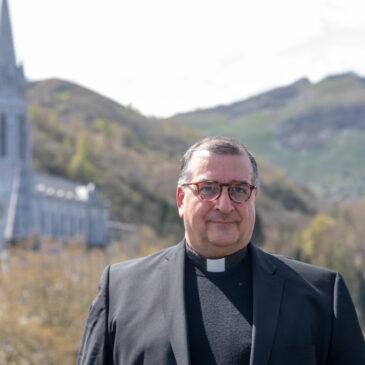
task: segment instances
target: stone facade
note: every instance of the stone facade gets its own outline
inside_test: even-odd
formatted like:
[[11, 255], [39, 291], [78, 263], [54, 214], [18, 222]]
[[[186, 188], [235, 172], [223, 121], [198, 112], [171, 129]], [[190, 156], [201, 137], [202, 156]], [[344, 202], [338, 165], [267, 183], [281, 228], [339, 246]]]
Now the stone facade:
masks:
[[0, 253], [4, 248], [6, 243], [30, 236], [49, 236], [56, 240], [65, 239], [81, 235], [90, 246], [105, 246], [108, 242], [108, 212], [100, 195], [93, 184], [83, 185], [58, 177], [36, 173], [33, 169], [31, 158], [31, 142], [30, 138], [31, 126], [27, 116], [27, 103], [25, 97], [26, 83], [22, 66], [17, 66], [16, 61], [7, 1], [3, 0], [1, 8], [0, 27]]

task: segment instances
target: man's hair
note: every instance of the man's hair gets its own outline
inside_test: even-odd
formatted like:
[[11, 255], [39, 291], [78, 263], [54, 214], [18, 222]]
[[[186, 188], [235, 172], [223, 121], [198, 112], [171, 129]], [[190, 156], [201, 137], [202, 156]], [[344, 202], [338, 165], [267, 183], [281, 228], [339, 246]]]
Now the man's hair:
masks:
[[207, 151], [215, 154], [222, 155], [246, 155], [248, 156], [252, 166], [252, 185], [259, 186], [258, 168], [256, 161], [254, 157], [250, 152], [245, 145], [236, 140], [232, 138], [217, 136], [213, 137], [207, 137], [200, 140], [194, 144], [186, 151], [181, 160], [180, 175], [179, 173], [178, 185], [181, 185], [187, 182], [190, 178], [189, 165], [194, 153], [198, 151]]

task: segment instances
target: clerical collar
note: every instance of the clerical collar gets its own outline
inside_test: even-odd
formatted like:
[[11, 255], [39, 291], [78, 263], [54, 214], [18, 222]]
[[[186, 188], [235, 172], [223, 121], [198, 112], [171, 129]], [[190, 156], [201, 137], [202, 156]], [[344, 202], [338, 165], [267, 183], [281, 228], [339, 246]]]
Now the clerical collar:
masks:
[[246, 255], [247, 251], [247, 246], [234, 253], [225, 257], [217, 259], [209, 259], [202, 256], [196, 252], [185, 243], [186, 251], [187, 256], [192, 263], [200, 269], [204, 271], [209, 272], [215, 273], [224, 272], [233, 268], [240, 264]]

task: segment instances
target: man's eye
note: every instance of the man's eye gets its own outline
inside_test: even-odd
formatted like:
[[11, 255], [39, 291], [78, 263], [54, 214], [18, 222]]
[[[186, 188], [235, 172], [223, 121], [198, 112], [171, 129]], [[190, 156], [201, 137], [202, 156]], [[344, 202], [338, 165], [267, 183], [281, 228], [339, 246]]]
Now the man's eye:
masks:
[[216, 186], [214, 185], [210, 185], [206, 184], [208, 185], [201, 185], [199, 191], [201, 192], [208, 193], [216, 190]]
[[233, 185], [235, 186], [231, 186], [233, 187], [231, 188], [234, 193], [245, 194], [247, 194], [249, 189], [248, 186], [244, 185]]

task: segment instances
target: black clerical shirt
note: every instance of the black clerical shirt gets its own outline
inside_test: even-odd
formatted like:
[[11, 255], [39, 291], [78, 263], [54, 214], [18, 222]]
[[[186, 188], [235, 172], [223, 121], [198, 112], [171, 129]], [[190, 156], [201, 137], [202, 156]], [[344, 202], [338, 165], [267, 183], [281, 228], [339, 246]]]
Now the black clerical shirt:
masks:
[[185, 295], [187, 318], [190, 357], [192, 365], [244, 365], [249, 364], [251, 347], [252, 317], [252, 284], [251, 263], [249, 250], [245, 248], [223, 259], [217, 260], [207, 260], [186, 247], [185, 282]]

